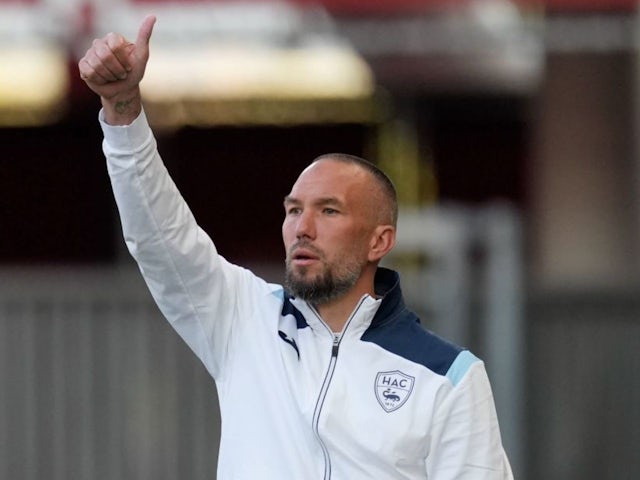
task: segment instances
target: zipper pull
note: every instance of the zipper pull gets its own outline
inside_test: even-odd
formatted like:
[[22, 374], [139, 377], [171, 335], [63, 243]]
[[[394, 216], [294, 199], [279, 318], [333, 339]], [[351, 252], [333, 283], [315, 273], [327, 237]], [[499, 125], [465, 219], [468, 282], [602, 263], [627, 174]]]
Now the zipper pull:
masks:
[[337, 357], [340, 338], [340, 336], [338, 335], [334, 335], [332, 350], [332, 357], [335, 358]]

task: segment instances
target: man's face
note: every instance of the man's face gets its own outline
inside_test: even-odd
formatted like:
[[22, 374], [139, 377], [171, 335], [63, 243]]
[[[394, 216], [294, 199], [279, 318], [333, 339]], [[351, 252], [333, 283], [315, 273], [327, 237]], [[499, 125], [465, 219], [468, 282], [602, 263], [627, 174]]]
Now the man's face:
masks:
[[285, 217], [282, 228], [284, 245], [286, 250], [286, 285], [293, 295], [319, 305], [340, 297], [347, 292], [356, 284], [368, 259], [369, 244], [374, 227], [369, 201], [371, 184], [370, 174], [356, 165], [330, 160], [321, 160], [305, 169], [294, 185], [291, 192], [285, 199]]

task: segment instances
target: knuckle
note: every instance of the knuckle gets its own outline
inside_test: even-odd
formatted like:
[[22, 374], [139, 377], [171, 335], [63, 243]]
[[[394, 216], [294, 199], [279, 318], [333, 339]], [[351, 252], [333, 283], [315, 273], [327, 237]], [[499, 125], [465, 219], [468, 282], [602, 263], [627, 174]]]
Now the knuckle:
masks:
[[107, 46], [112, 48], [120, 46], [124, 41], [123, 37], [119, 34], [111, 32], [105, 38], [105, 42]]
[[112, 52], [111, 51], [106, 45], [102, 44], [98, 46], [97, 46], [95, 50], [95, 54], [97, 58], [104, 61]]

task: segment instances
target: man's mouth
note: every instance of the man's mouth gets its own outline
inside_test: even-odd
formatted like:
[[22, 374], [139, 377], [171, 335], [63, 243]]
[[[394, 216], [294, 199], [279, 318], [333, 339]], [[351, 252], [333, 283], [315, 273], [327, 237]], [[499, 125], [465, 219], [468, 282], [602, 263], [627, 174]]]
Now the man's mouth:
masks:
[[310, 265], [320, 259], [320, 255], [312, 249], [305, 247], [300, 247], [294, 249], [291, 256], [291, 260], [293, 264], [300, 266], [305, 266]]

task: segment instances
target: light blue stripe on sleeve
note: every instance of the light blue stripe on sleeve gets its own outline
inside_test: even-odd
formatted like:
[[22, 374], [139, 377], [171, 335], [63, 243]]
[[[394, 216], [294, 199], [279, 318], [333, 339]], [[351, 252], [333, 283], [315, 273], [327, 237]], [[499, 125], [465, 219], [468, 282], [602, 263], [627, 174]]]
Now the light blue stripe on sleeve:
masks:
[[446, 376], [452, 383], [455, 387], [460, 382], [469, 369], [471, 365], [480, 360], [468, 350], [464, 350], [459, 353], [447, 372]]

